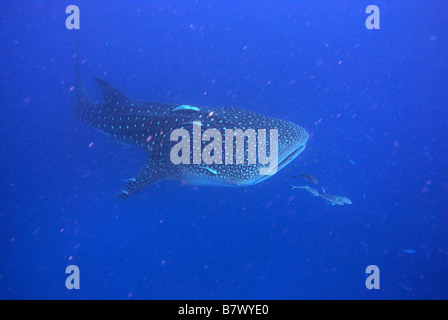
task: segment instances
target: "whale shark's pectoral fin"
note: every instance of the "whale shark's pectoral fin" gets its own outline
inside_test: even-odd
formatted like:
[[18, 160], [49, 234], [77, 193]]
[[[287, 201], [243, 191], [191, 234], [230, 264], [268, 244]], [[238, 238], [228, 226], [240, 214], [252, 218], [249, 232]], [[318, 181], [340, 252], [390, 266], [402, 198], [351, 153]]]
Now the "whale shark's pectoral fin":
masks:
[[127, 183], [123, 189], [115, 197], [119, 199], [125, 200], [134, 194], [148, 187], [157, 182], [168, 178], [168, 172], [166, 166], [165, 160], [153, 157], [149, 157], [143, 168], [140, 171], [135, 178], [129, 179], [128, 178]]

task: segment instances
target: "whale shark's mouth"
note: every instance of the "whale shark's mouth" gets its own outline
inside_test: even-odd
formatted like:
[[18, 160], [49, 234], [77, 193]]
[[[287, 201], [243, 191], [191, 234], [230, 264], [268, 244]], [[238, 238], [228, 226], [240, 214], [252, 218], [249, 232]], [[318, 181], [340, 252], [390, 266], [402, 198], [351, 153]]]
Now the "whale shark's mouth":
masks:
[[282, 168], [288, 164], [295, 158], [305, 149], [306, 145], [307, 144], [302, 144], [304, 145], [301, 145], [284, 158], [278, 165], [277, 171], [282, 169]]
[[262, 175], [257, 179], [252, 182], [252, 184], [256, 184], [268, 178], [276, 173], [288, 164], [295, 158], [305, 149], [306, 145], [307, 144], [302, 144], [297, 148], [293, 150], [293, 151], [283, 158], [277, 166], [272, 168], [268, 174], [264, 175]]

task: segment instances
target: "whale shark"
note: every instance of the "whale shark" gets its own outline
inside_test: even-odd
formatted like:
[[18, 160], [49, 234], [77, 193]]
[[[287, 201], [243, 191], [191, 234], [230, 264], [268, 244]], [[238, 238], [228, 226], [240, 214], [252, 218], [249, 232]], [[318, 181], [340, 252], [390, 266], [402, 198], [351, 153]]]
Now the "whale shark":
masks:
[[[176, 104], [153, 102], [133, 99], [126, 96], [106, 81], [95, 78], [104, 98], [104, 102], [93, 102], [82, 85], [77, 56], [76, 54], [76, 81], [75, 85], [76, 99], [74, 110], [75, 116], [88, 125], [107, 133], [113, 138], [141, 148], [149, 154], [147, 161], [135, 176], [126, 180], [126, 184], [114, 197], [124, 200], [144, 189], [162, 180], [172, 179], [195, 185], [218, 186], [228, 186], [232, 187], [253, 185], [265, 180], [284, 167], [300, 154], [305, 149], [309, 136], [306, 130], [292, 122], [279, 119], [233, 107], [208, 107], [186, 104]], [[255, 148], [250, 146], [245, 136], [243, 153], [234, 152], [230, 157], [231, 163], [220, 163], [216, 161], [212, 163], [193, 161], [189, 163], [173, 163], [171, 155], [173, 148], [178, 142], [170, 138], [174, 130], [181, 129], [189, 136], [177, 137], [191, 140], [193, 147], [181, 152], [190, 152], [189, 159], [193, 159], [198, 148], [205, 148], [211, 139], [197, 142], [195, 130], [202, 134], [212, 128], [224, 133], [228, 129], [247, 131], [252, 128], [260, 139], [259, 129], [271, 133], [271, 139], [266, 139], [266, 155], [272, 155], [272, 129], [278, 134], [275, 144], [278, 159], [270, 173], [261, 174], [260, 168], [266, 168], [268, 165], [259, 161], [251, 164], [248, 160], [253, 153], [262, 149], [259, 145]], [[225, 137], [217, 143], [226, 146], [226, 142], [234, 137]], [[210, 153], [217, 155], [216, 149]], [[246, 159], [237, 159], [242, 156]], [[225, 150], [227, 157], [229, 151]]]

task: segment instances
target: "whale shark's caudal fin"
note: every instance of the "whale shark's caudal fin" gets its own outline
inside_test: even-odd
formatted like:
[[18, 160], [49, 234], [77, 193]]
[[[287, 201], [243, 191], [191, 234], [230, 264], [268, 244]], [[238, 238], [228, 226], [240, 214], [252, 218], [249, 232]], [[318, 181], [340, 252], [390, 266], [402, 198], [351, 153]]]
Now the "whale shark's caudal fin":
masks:
[[78, 42], [76, 33], [74, 33], [73, 41], [74, 43], [74, 49], [75, 69], [75, 90], [77, 98], [78, 102], [87, 96], [82, 84], [80, 66], [78, 50]]
[[85, 109], [91, 104], [91, 100], [83, 86], [81, 78], [80, 64], [78, 51], [77, 36], [75, 32], [73, 39], [74, 43], [74, 48], [75, 70], [75, 84], [74, 88], [76, 95], [76, 100], [73, 111], [76, 116], [82, 120], [82, 114]]
[[130, 179], [126, 180], [129, 181], [119, 194], [115, 195], [115, 197], [120, 199], [125, 200], [132, 195], [148, 187], [157, 182], [168, 178], [169, 176], [166, 166], [165, 160], [153, 157], [149, 157], [147, 161], [135, 178]]

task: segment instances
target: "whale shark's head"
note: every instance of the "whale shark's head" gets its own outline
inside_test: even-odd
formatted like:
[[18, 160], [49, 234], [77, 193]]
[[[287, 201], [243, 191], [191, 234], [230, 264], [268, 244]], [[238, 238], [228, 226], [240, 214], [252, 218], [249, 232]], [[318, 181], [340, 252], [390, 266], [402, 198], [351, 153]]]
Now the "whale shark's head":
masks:
[[268, 170], [252, 182], [254, 184], [258, 183], [268, 178], [283, 168], [296, 158], [305, 149], [309, 136], [308, 132], [300, 126], [288, 121], [279, 120], [277, 121], [278, 131], [278, 161], [277, 165], [270, 165]]
[[279, 156], [278, 171], [284, 167], [288, 164], [295, 158], [305, 149], [309, 136], [306, 130], [299, 126], [293, 123], [289, 123], [284, 129], [282, 133], [283, 137], [279, 141]]

